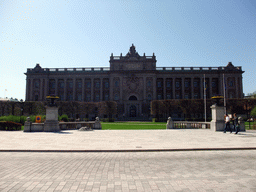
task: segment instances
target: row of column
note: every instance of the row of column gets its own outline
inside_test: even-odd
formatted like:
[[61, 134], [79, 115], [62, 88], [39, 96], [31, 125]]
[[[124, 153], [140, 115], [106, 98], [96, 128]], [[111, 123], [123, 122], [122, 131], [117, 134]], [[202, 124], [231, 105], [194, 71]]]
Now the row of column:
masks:
[[[49, 79], [45, 78], [38, 79], [36, 78], [27, 78], [26, 93], [26, 100], [34, 100], [35, 94], [39, 93], [39, 100], [44, 100], [49, 93]], [[234, 86], [235, 98], [242, 98], [242, 78], [240, 77], [224, 76], [227, 85], [227, 79], [230, 77], [234, 78]], [[100, 88], [98, 89], [100, 93], [100, 101], [104, 100], [103, 99], [103, 92], [104, 88], [103, 81], [104, 77], [100, 78], [90, 78], [91, 84], [90, 92], [91, 96], [91, 101], [95, 100], [94, 99], [95, 90], [94, 85], [95, 79], [100, 79]], [[191, 97], [193, 100], [194, 96], [194, 80], [199, 78], [189, 78], [181, 77], [181, 89], [182, 97], [184, 100], [185, 90], [185, 79], [190, 79], [190, 83]], [[172, 79], [172, 94], [175, 99], [175, 92], [176, 88], [175, 84], [177, 77], [172, 78], [164, 77], [163, 80], [163, 95], [164, 95], [163, 99], [166, 99], [166, 79]], [[109, 78], [109, 99], [113, 101], [113, 94], [114, 80], [113, 78]], [[219, 95], [223, 95], [224, 93], [223, 81], [223, 77], [218, 77], [218, 89]], [[157, 99], [157, 85], [156, 83], [157, 77], [153, 77], [153, 89], [152, 87], [153, 95], [152, 99]], [[200, 90], [200, 97], [203, 98], [204, 96], [204, 78], [200, 78], [200, 85], [199, 83]], [[147, 77], [143, 77], [144, 85], [143, 91], [144, 99], [145, 101], [147, 98]], [[212, 79], [217, 77], [207, 77], [206, 75], [206, 79], [208, 79], [208, 85], [210, 97], [212, 96]], [[82, 86], [81, 90], [82, 96], [82, 101], [85, 101], [85, 78], [82, 78]], [[123, 99], [122, 95], [123, 89], [123, 77], [120, 77], [119, 89], [120, 91], [120, 101], [124, 100]], [[64, 100], [67, 100], [67, 80], [71, 78], [63, 78], [64, 82]], [[77, 92], [76, 85], [76, 78], [73, 78], [73, 100], [75, 100], [75, 96]], [[55, 95], [58, 95], [58, 85], [59, 79], [54, 77], [55, 83]], [[37, 90], [34, 86], [35, 80], [39, 80], [39, 87]], [[228, 84], [227, 86], [227, 92], [228, 90]]]

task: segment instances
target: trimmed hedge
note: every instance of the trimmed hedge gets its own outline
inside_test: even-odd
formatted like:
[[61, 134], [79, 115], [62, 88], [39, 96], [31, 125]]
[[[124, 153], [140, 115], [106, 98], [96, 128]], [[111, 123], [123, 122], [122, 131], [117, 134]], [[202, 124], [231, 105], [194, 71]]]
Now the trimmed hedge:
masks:
[[21, 130], [21, 128], [22, 124], [9, 121], [1, 121], [0, 124], [0, 130], [5, 130], [10, 131], [17, 130]]
[[6, 121], [10, 122], [8, 121], [13, 122], [20, 123], [24, 125], [24, 121], [25, 122], [27, 117], [25, 116], [16, 116], [10, 115], [8, 116], [2, 116], [0, 117], [0, 121]]

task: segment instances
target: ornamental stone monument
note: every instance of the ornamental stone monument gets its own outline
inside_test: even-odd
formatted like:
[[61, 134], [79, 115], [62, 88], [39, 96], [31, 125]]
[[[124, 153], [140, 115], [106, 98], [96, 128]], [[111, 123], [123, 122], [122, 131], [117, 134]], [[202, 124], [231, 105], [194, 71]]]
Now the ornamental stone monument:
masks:
[[174, 123], [171, 117], [168, 117], [167, 124], [166, 125], [166, 129], [173, 129], [174, 127]]
[[48, 96], [47, 99], [48, 103], [46, 107], [46, 119], [44, 125], [44, 131], [47, 132], [59, 132], [60, 130], [58, 118], [58, 108], [55, 102], [56, 99], [58, 99], [58, 97], [52, 96]]
[[217, 97], [212, 97], [212, 99], [214, 99], [216, 103], [215, 104], [211, 106], [212, 113], [211, 130], [216, 131], [223, 131], [224, 129], [225, 124], [224, 119], [224, 105], [223, 107], [220, 103], [220, 100], [224, 97], [220, 96], [215, 96]]
[[94, 127], [92, 128], [97, 129], [102, 129], [101, 123], [100, 122], [99, 117], [96, 117]]
[[28, 118], [27, 116], [27, 120], [25, 121], [24, 128], [24, 132], [31, 132], [31, 127], [32, 123], [29, 116]]

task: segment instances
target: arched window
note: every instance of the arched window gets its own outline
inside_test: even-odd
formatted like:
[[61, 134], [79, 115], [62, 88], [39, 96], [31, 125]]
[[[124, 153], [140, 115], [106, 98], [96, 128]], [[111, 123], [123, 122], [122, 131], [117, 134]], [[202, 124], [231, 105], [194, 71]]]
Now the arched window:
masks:
[[129, 99], [130, 100], [137, 100], [137, 97], [133, 95], [134, 96], [130, 96]]

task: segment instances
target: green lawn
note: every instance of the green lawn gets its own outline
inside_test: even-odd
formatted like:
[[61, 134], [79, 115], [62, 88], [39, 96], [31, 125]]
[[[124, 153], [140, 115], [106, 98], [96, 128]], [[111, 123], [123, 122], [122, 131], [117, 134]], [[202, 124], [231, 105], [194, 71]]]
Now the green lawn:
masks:
[[152, 123], [154, 122], [112, 122], [114, 123], [101, 122], [102, 128], [102, 130], [133, 130], [137, 129], [137, 130], [154, 129], [166, 129], [166, 123], [164, 122]]
[[[256, 122], [250, 122], [250, 129], [256, 129]], [[245, 122], [245, 128], [248, 129], [249, 129], [249, 122]]]

